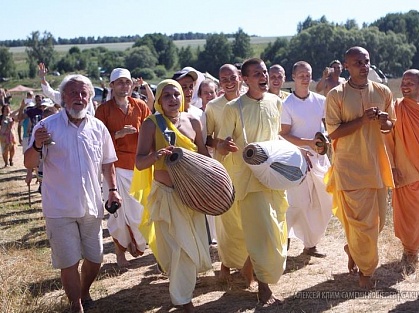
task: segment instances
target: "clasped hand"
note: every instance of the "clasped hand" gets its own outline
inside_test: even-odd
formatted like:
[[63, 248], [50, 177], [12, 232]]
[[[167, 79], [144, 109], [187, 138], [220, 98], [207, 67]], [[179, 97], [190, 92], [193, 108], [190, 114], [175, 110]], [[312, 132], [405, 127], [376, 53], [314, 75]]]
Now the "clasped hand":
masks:
[[381, 111], [378, 107], [369, 107], [371, 108], [367, 108], [364, 112], [364, 117], [365, 117], [369, 120], [377, 120], [379, 121], [381, 125], [385, 125], [388, 119], [388, 113], [386, 112]]

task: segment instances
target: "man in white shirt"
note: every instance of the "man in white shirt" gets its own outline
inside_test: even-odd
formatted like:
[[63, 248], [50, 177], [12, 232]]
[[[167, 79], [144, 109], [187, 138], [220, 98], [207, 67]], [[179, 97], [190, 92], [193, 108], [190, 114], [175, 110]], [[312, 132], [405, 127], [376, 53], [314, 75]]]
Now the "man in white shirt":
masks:
[[298, 186], [287, 190], [287, 195], [289, 206], [287, 213], [288, 237], [300, 239], [304, 245], [304, 253], [314, 257], [325, 257], [326, 255], [318, 250], [317, 246], [324, 234], [332, 213], [332, 200], [331, 195], [327, 193], [323, 179], [330, 166], [329, 160], [324, 153], [324, 149], [317, 146], [321, 140], [315, 138], [315, 133], [324, 131], [323, 120], [325, 116], [325, 96], [309, 91], [310, 84], [312, 77], [312, 68], [306, 61], [299, 61], [293, 65], [292, 77], [295, 83], [295, 91], [284, 100], [281, 118], [281, 135], [290, 142], [300, 147], [308, 149], [311, 153], [310, 159], [313, 166], [302, 183]]
[[[102, 231], [101, 224], [104, 213], [101, 195], [100, 180], [102, 173], [109, 186], [108, 202], [120, 206], [121, 198], [117, 191], [114, 164], [117, 158], [110, 134], [103, 123], [87, 113], [87, 106], [94, 94], [93, 85], [87, 77], [80, 75], [68, 75], [60, 85], [61, 99], [65, 109], [44, 119], [35, 126], [32, 137], [24, 157], [25, 168], [36, 168], [42, 155], [44, 171], [42, 199], [43, 212], [46, 222], [46, 229], [52, 252], [52, 266], [61, 269], [61, 281], [70, 302], [72, 312], [83, 312], [83, 306], [89, 305], [92, 301], [89, 290], [99, 271], [103, 257]], [[84, 259], [80, 274], [78, 269], [80, 259]], [[55, 144], [48, 144], [52, 140]]]

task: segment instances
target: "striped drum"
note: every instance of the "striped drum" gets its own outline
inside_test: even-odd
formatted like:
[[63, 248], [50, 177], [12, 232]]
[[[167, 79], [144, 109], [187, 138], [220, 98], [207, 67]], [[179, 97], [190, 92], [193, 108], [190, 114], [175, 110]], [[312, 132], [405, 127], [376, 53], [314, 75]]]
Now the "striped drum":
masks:
[[193, 209], [202, 213], [215, 216], [226, 212], [232, 206], [235, 196], [235, 191], [231, 180], [226, 170], [221, 163], [214, 159], [179, 147], [175, 147], [171, 155], [167, 156], [165, 160], [169, 174], [174, 184], [174, 188], [177, 193], [184, 204]]

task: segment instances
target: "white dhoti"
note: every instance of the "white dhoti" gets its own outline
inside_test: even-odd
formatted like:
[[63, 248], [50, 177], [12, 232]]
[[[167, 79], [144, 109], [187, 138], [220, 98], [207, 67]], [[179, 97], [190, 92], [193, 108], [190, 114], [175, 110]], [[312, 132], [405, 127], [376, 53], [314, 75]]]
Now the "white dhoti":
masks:
[[287, 195], [289, 206], [286, 216], [289, 233], [288, 238], [299, 238], [303, 243], [305, 248], [310, 248], [316, 246], [323, 236], [332, 215], [332, 198], [331, 194], [327, 193], [324, 181], [324, 176], [330, 166], [330, 163], [326, 155], [320, 155], [312, 151], [313, 156], [309, 156], [313, 166], [302, 183], [298, 186], [287, 190]]
[[210, 241], [213, 243], [217, 242], [216, 230], [215, 221], [215, 216], [207, 215], [206, 216], [206, 217], [208, 224], [209, 229]]
[[[127, 249], [132, 253], [136, 254], [136, 251], [132, 251], [131, 243], [133, 243], [138, 251], [142, 254], [146, 247], [146, 242], [143, 236], [138, 229], [143, 213], [143, 206], [134, 198], [129, 193], [134, 170], [129, 170], [120, 168], [116, 168], [116, 180], [118, 191], [122, 199], [122, 203], [117, 212], [117, 218], [114, 214], [110, 214], [107, 224], [109, 232], [113, 238], [124, 250]], [[103, 190], [105, 201], [108, 197], [108, 192], [109, 188], [105, 180], [103, 183]]]

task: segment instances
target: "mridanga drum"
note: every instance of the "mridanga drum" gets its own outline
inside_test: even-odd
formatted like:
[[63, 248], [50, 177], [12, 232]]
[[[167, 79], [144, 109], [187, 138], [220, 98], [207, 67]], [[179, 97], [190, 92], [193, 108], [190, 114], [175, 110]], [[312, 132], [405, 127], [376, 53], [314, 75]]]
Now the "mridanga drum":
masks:
[[262, 184], [271, 189], [278, 190], [285, 190], [299, 185], [304, 179], [306, 175], [308, 167], [305, 159], [298, 147], [285, 140], [274, 140], [270, 141], [251, 143], [245, 146], [243, 153], [243, 159], [252, 171], [255, 176]]
[[229, 210], [233, 203], [235, 198], [235, 191], [231, 179], [223, 165], [216, 160], [200, 154], [178, 147], [173, 149], [172, 154], [167, 156], [165, 160], [169, 174], [173, 182], [175, 190], [178, 194], [183, 203], [192, 209], [208, 215], [219, 215]]

